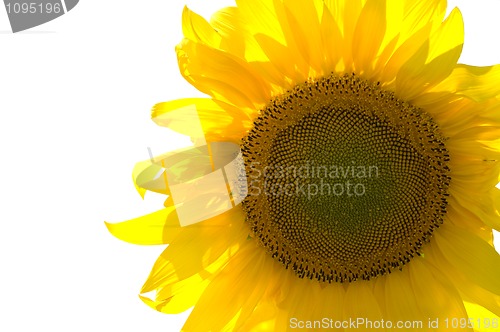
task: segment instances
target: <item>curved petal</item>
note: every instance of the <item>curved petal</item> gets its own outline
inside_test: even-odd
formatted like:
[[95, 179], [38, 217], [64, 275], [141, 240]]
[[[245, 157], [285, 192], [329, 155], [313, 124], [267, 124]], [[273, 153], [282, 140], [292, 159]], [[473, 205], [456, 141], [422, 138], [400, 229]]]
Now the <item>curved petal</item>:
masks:
[[[231, 141], [239, 143], [241, 139], [251, 127], [251, 119], [249, 115], [241, 110], [233, 106], [213, 99], [195, 98], [190, 98], [158, 103], [152, 108], [152, 118], [154, 122], [161, 126], [166, 127], [182, 134], [197, 138], [200, 134], [197, 124], [201, 123], [201, 129], [207, 141]], [[184, 108], [189, 112], [183, 112]]]
[[230, 54], [220, 50], [212, 48], [204, 44], [193, 42], [185, 38], [182, 43], [176, 47], [180, 72], [187, 81], [199, 90], [211, 96], [216, 99], [232, 104], [239, 107], [244, 107], [250, 110], [256, 110], [260, 109], [269, 101], [271, 88], [268, 82], [264, 81], [246, 62]]
[[447, 224], [443, 224], [438, 231], [435, 232], [435, 241], [442, 254], [449, 263], [462, 272], [466, 276], [485, 289], [494, 293], [500, 296], [500, 256], [493, 247], [478, 237], [466, 231]]
[[356, 71], [362, 75], [371, 75], [375, 61], [386, 32], [386, 0], [368, 0], [361, 11], [353, 36], [352, 54], [353, 62]]
[[[292, 15], [290, 11], [281, 0], [275, 0], [273, 6], [282, 32], [284, 37], [284, 44], [286, 47], [286, 51], [280, 54], [281, 58], [288, 57], [292, 62], [294, 66], [289, 69], [297, 71], [296, 75], [301, 74], [304, 76], [304, 82], [307, 78], [315, 76], [315, 74], [308, 60], [309, 51], [304, 50], [306, 38], [306, 32], [297, 27], [299, 26], [298, 19]], [[315, 32], [319, 34], [319, 29]], [[264, 50], [267, 54], [268, 51]]]
[[453, 70], [450, 76], [436, 86], [431, 89], [431, 91], [444, 91], [466, 96], [478, 102], [480, 102], [500, 95], [500, 65], [480, 67], [458, 64]]
[[204, 43], [209, 46], [216, 48], [220, 46], [222, 38], [216, 31], [204, 18], [188, 9], [185, 5], [182, 15], [182, 29], [184, 37], [193, 41]]
[[[371, 285], [372, 281], [360, 281], [358, 282], [350, 283], [347, 287], [344, 304], [344, 315], [343, 319], [348, 321], [351, 320], [363, 319], [367, 321], [376, 322], [381, 322], [383, 318], [382, 312], [379, 303], [374, 295]], [[359, 327], [364, 331], [384, 331], [387, 329], [380, 328], [376, 328], [361, 324]]]
[[[211, 18], [210, 23], [222, 37], [220, 48], [221, 49], [241, 59], [244, 59], [253, 70], [259, 73], [262, 78], [271, 83], [271, 96], [280, 95], [289, 88], [287, 78], [277, 68], [280, 62], [271, 61], [265, 51], [263, 50], [256, 37], [261, 32], [256, 32], [248, 17], [243, 17], [241, 8], [235, 7], [227, 7], [216, 12]], [[268, 38], [274, 40], [272, 36]], [[287, 51], [282, 54], [288, 54]]]
[[500, 327], [500, 317], [494, 314], [488, 310], [476, 304], [466, 302], [465, 305], [469, 318], [470, 325], [473, 327], [475, 332], [490, 332], [497, 331]]
[[424, 1], [404, 0], [404, 18], [401, 29], [403, 40], [405, 40], [405, 36], [411, 35], [430, 23], [437, 27], [442, 23], [446, 12], [447, 4], [447, 0], [432, 0]]
[[466, 230], [475, 234], [485, 241], [492, 245], [493, 243], [493, 237], [492, 228], [485, 225], [479, 217], [470, 211], [454, 201], [450, 200], [448, 203], [446, 220], [448, 220], [454, 225], [466, 229]]
[[395, 271], [381, 278], [386, 282], [384, 284], [385, 292], [384, 296], [385, 300], [385, 307], [388, 319], [392, 322], [402, 321], [407, 322], [417, 321], [423, 317], [418, 305], [418, 301], [413, 292], [409, 271], [408, 269], [404, 268], [403, 271]]
[[236, 3], [241, 13], [242, 17], [245, 17], [248, 24], [248, 28], [252, 34], [266, 34], [280, 43], [284, 44], [285, 40], [274, 6], [274, 0], [236, 0]]
[[133, 173], [133, 180], [136, 187], [141, 193], [144, 191], [151, 191], [167, 195], [171, 195], [171, 192], [168, 181], [172, 179], [177, 180], [177, 182], [184, 182], [209, 173], [213, 170], [207, 146], [190, 147], [165, 153], [150, 160], [143, 161], [136, 164]]
[[303, 82], [307, 80], [307, 74], [298, 69], [296, 65], [293, 57], [287, 57], [288, 49], [285, 45], [280, 43], [274, 39], [265, 34], [256, 34], [254, 37], [257, 42], [270, 61], [283, 76], [283, 86], [292, 87], [294, 84], [286, 84], [287, 79], [293, 82]]
[[[413, 1], [409, 0], [405, 1], [394, 0], [398, 4], [388, 0], [387, 9], [391, 11], [387, 13], [387, 27], [386, 40], [384, 40], [385, 49], [379, 58], [377, 64], [380, 75], [378, 78], [382, 83], [382, 85], [394, 89], [392, 84], [402, 66], [410, 60], [424, 44], [429, 38], [441, 25], [445, 14], [447, 5], [445, 0]], [[403, 14], [400, 13], [400, 6], [403, 6]]]
[[[149, 167], [150, 169], [152, 163], [151, 160], [137, 162], [132, 171], [132, 178], [134, 185], [134, 186], [143, 199], [144, 199], [146, 191], [152, 189], [147, 189], [143, 187], [142, 188], [142, 183], [138, 183], [137, 180], [142, 173], [147, 172], [148, 172]], [[166, 190], [165, 186], [161, 186], [156, 190], [151, 190], [164, 194], [168, 194], [167, 190]]]
[[[143, 300], [149, 305], [156, 309], [167, 313], [182, 312], [194, 304], [213, 278], [241, 248], [246, 242], [248, 231], [241, 219], [241, 209], [233, 209], [234, 210], [204, 222], [182, 228], [178, 234], [157, 260], [147, 280], [141, 290]], [[148, 299], [147, 293], [156, 291], [154, 299]]]
[[463, 29], [463, 21], [462, 16], [459, 10], [455, 8], [443, 23], [431, 36], [427, 42], [422, 45], [412, 58], [405, 63], [398, 72], [396, 82], [396, 92], [399, 97], [410, 101], [421, 95], [424, 91], [437, 84], [449, 76], [455, 67], [462, 50], [464, 34]]
[[[263, 58], [256, 56], [255, 51], [258, 51], [258, 47], [255, 47], [256, 43], [252, 43], [252, 39], [245, 26], [244, 18], [241, 16], [239, 8], [235, 7], [227, 7], [219, 10], [210, 17], [210, 24], [222, 38], [220, 44], [220, 48], [240, 58], [245, 59], [248, 61], [253, 61]], [[246, 57], [248, 53], [250, 56]]]
[[175, 237], [179, 234], [181, 228], [175, 211], [175, 207], [169, 207], [150, 214], [119, 223], [111, 223], [105, 222], [106, 226], [111, 234], [120, 239], [129, 243], [145, 245], [166, 244], [172, 242]]
[[332, 14], [325, 3], [323, 5], [323, 9], [320, 28], [321, 32], [322, 45], [321, 49], [323, 50], [324, 63], [323, 72], [326, 74], [334, 72], [337, 65], [342, 57], [342, 51], [340, 46], [342, 45], [342, 36], [339, 28]]
[[433, 24], [429, 23], [407, 38], [402, 45], [401, 45], [393, 52], [389, 56], [385, 55], [384, 57], [390, 57], [385, 63], [381, 63], [381, 71], [379, 79], [384, 87], [393, 82], [402, 66], [410, 60], [429, 37], [430, 32]]
[[450, 202], [454, 202], [454, 204], [458, 204], [480, 218], [484, 224], [496, 230], [500, 230], [500, 190], [496, 188], [492, 188], [486, 193], [479, 195], [472, 196], [467, 194], [467, 189], [457, 190], [456, 191], [453, 185], [450, 189]]
[[255, 308], [252, 314], [244, 323], [241, 327], [241, 331], [258, 331], [265, 332], [282, 331], [286, 330], [286, 326], [279, 327], [276, 323], [276, 318], [278, 309], [276, 308], [275, 304], [271, 303], [264, 302], [258, 304]]
[[[200, 331], [204, 330], [213, 331], [222, 331], [225, 326], [238, 315], [247, 315], [253, 312], [257, 304], [262, 297], [267, 286], [267, 282], [269, 278], [270, 269], [266, 268], [270, 259], [262, 248], [258, 247], [255, 242], [250, 240], [245, 247], [238, 251], [219, 274], [214, 278], [203, 293], [184, 326], [183, 329], [187, 331]], [[235, 289], [235, 292], [227, 292], [231, 289]], [[218, 310], [212, 310], [215, 306]]]
[[[404, 19], [404, 14], [405, 1], [395, 0], [386, 0], [385, 9], [385, 32], [380, 48], [381, 51], [387, 52], [394, 51], [396, 46], [407, 38], [409, 36], [402, 35], [402, 31]], [[385, 63], [384, 61], [379, 63]]]
[[[449, 331], [449, 328], [445, 326], [444, 321], [446, 319], [450, 320], [455, 319], [459, 320], [468, 318], [464, 307], [462, 299], [455, 288], [444, 276], [421, 257], [415, 257], [408, 265], [409, 273], [413, 291], [413, 296], [417, 301], [418, 307], [423, 316], [433, 321], [437, 320], [438, 324], [434, 330], [439, 331]], [[464, 329], [464, 331], [472, 331], [469, 329]]]
[[427, 260], [435, 267], [440, 269], [459, 291], [465, 301], [476, 303], [497, 314], [500, 315], [500, 295], [497, 295], [490, 292], [481, 287], [475, 282], [466, 277], [464, 273], [452, 265], [451, 265], [449, 261], [445, 259], [438, 247], [433, 242], [426, 248], [425, 255]]
[[[319, 14], [323, 7], [323, 2], [319, 0], [303, 1], [283, 0], [286, 18], [289, 23], [292, 36], [297, 49], [301, 54], [303, 58], [317, 73], [321, 73], [322, 69], [323, 52], [321, 40]], [[290, 46], [290, 42], [286, 45]]]
[[344, 66], [343, 70], [347, 72], [352, 70], [353, 66], [352, 52], [352, 48], [354, 40], [354, 32], [361, 12], [366, 0], [351, 0], [347, 1], [340, 1], [338, 7], [336, 6], [336, 10], [333, 10], [332, 13], [336, 19], [343, 35], [343, 42], [342, 46], [343, 50], [343, 58]]
[[[177, 314], [185, 311], [192, 307], [197, 301], [212, 278], [204, 276], [204, 278], [198, 275], [193, 276], [176, 283], [174, 287], [164, 287], [161, 291], [156, 293], [152, 299], [149, 294], [139, 295], [139, 298], [147, 305], [153, 309], [168, 314]], [[206, 269], [211, 272], [209, 273], [216, 273], [220, 267], [218, 263], [214, 263]], [[212, 272], [212, 266], [215, 266]]]

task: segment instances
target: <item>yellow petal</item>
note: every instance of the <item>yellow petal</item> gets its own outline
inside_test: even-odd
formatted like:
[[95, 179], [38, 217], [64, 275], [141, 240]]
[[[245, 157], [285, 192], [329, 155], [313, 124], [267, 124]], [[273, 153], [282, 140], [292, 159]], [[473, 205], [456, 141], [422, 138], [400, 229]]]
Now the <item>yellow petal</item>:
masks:
[[165, 176], [163, 175], [164, 171], [163, 166], [151, 160], [146, 160], [136, 164], [132, 172], [133, 180], [135, 186], [143, 198], [147, 190], [158, 193], [162, 194], [169, 195], [169, 191], [167, 181]]
[[321, 31], [321, 37], [323, 45], [321, 49], [323, 50], [324, 54], [324, 64], [323, 71], [326, 75], [326, 73], [334, 72], [337, 64], [338, 64], [342, 56], [342, 52], [340, 46], [342, 42], [342, 36], [338, 26], [326, 4], [324, 4], [320, 27]]
[[491, 98], [493, 98], [500, 95], [500, 65], [482, 67], [478, 67], [459, 64], [456, 67], [448, 78], [432, 89], [432, 91], [446, 91], [448, 92], [466, 96], [478, 102]]
[[492, 332], [500, 330], [500, 317], [494, 314], [488, 310], [478, 305], [473, 303], [465, 302], [465, 307], [467, 311], [469, 318], [469, 323], [474, 329], [474, 331], [481, 332]]
[[439, 26], [443, 20], [447, 7], [447, 0], [431, 0], [423, 1], [405, 0], [404, 3], [405, 6], [404, 11], [405, 11], [404, 18], [401, 29], [402, 40], [406, 40], [406, 36], [409, 36], [418, 31], [430, 23], [434, 26]]
[[[241, 110], [231, 105], [215, 100], [203, 98], [189, 98], [160, 103], [155, 105], [152, 110], [152, 118], [154, 122], [161, 126], [167, 127], [179, 133], [193, 137], [199, 138], [200, 132], [198, 124], [201, 124], [201, 129], [205, 137], [206, 141], [228, 141], [239, 142], [246, 132], [251, 126], [251, 120], [249, 115]], [[183, 112], [183, 109], [189, 109], [189, 112]]]
[[[320, 72], [322, 69], [323, 52], [321, 40], [319, 15], [318, 15], [323, 6], [323, 2], [319, 0], [303, 1], [285, 0], [283, 1], [287, 20], [293, 36], [294, 42], [297, 46], [297, 50], [301, 53], [304, 59], [316, 72]], [[291, 46], [289, 42], [287, 46]]]
[[223, 51], [209, 47], [203, 44], [184, 39], [182, 43], [176, 47], [180, 71], [185, 79], [202, 92], [206, 93], [216, 99], [241, 107], [245, 107], [251, 110], [259, 109], [269, 101], [270, 97], [270, 89], [269, 83], [264, 81], [245, 61]]
[[196, 42], [201, 42], [215, 48], [219, 47], [222, 38], [214, 29], [204, 18], [188, 9], [185, 5], [182, 15], [182, 28], [185, 39], [186, 38]]
[[[461, 298], [458, 292], [443, 275], [422, 258], [416, 256], [408, 265], [409, 273], [413, 291], [413, 297], [416, 299], [418, 307], [423, 317], [429, 320], [424, 322], [426, 325], [429, 321], [438, 322], [438, 328], [433, 327], [432, 331], [450, 331], [445, 325], [443, 320], [462, 319], [466, 319], [467, 315]], [[471, 331], [469, 328], [462, 331]]]
[[195, 305], [195, 304], [207, 286], [210, 280], [208, 279], [202, 281], [200, 276], [197, 275], [190, 278], [188, 278], [178, 283], [177, 286], [181, 284], [184, 286], [174, 291], [169, 291], [168, 296], [156, 296], [153, 300], [146, 295], [139, 295], [141, 300], [150, 307], [160, 312], [168, 314], [177, 314], [185, 311]]
[[453, 200], [449, 200], [447, 208], [447, 220], [454, 225], [465, 229], [475, 234], [490, 244], [492, 244], [493, 236], [492, 232], [492, 228], [487, 226], [483, 223], [479, 217], [459, 204], [458, 204]]
[[[292, 62], [294, 70], [295, 69], [306, 77], [314, 76], [313, 71], [308, 60], [309, 52], [305, 50], [307, 36], [305, 35], [306, 31], [303, 31], [298, 28], [299, 24], [297, 18], [293, 16], [289, 9], [280, 1], [274, 1], [274, 8], [282, 31], [285, 39], [284, 45], [286, 45], [286, 52], [281, 54], [281, 58], [289, 57]], [[319, 34], [319, 29], [315, 32]]]
[[[246, 316], [252, 312], [263, 295], [269, 275], [270, 271], [265, 268], [265, 260], [272, 260], [267, 255], [263, 249], [258, 247], [255, 242], [251, 241], [234, 256], [217, 276], [213, 280], [202, 295], [185, 324], [183, 329], [187, 331], [221, 331], [225, 325], [229, 323], [235, 316], [244, 314]], [[227, 292], [231, 289], [238, 290], [233, 292]], [[217, 311], [212, 309], [217, 307]]]
[[[210, 24], [222, 38], [220, 42], [220, 48], [238, 57], [251, 61], [261, 60], [262, 58], [254, 55], [258, 48], [252, 40], [251, 36], [244, 26], [244, 18], [241, 16], [239, 8], [235, 7], [227, 7], [219, 10], [210, 17]], [[247, 55], [251, 55], [248, 58]]]
[[343, 51], [344, 70], [347, 72], [353, 70], [352, 48], [354, 40], [354, 33], [362, 8], [366, 1], [364, 0], [350, 0], [348, 1], [339, 1], [339, 6], [332, 12], [338, 23], [344, 38], [342, 45]]
[[[283, 82], [287, 78], [293, 82], [303, 82], [307, 80], [307, 73], [302, 72], [296, 65], [293, 57], [286, 56], [288, 53], [288, 47], [265, 34], [256, 34], [255, 39], [274, 67], [283, 75]], [[282, 85], [286, 86], [286, 82]]]
[[136, 163], [133, 169], [132, 174], [132, 179], [135, 187], [138, 192], [141, 196], [143, 199], [147, 190], [148, 189], [142, 188], [139, 184], [138, 186], [137, 180], [138, 176], [151, 166], [151, 160]]
[[374, 62], [377, 57], [378, 52], [385, 35], [386, 27], [386, 0], [368, 0], [364, 6], [359, 17], [353, 36], [352, 55], [355, 69], [360, 74], [371, 75], [373, 68]]
[[[385, 22], [386, 22], [384, 38], [381, 45], [381, 49], [384, 49], [396, 39], [396, 42], [400, 42], [402, 25], [404, 16], [404, 1], [396, 0], [386, 0], [385, 9]], [[397, 44], [393, 44], [395, 45], [387, 51], [392, 49], [392, 51]]]
[[[294, 326], [301, 328], [300, 327], [299, 322], [312, 321], [320, 321], [323, 317], [325, 310], [321, 310], [317, 303], [322, 303], [321, 307], [325, 306], [329, 307], [330, 303], [327, 302], [326, 290], [321, 288], [319, 284], [315, 281], [307, 280], [294, 280], [292, 279], [290, 283], [284, 283], [290, 290], [283, 304], [283, 306], [288, 313], [290, 324], [293, 330]], [[336, 320], [341, 319], [342, 312], [335, 314], [331, 311], [327, 313], [327, 317], [331, 317]], [[327, 299], [331, 302], [334, 299]]]
[[426, 90], [439, 83], [452, 73], [460, 56], [463, 44], [463, 21], [462, 16], [459, 10], [455, 8], [443, 24], [431, 36], [428, 41], [422, 45], [416, 53], [398, 72], [396, 84], [396, 92], [399, 97], [407, 100], [411, 100], [419, 96]]
[[269, 331], [269, 332], [276, 331], [280, 331], [284, 329], [281, 329], [276, 326], [276, 318], [278, 309], [275, 304], [271, 303], [259, 303], [254, 310], [252, 314], [244, 323], [241, 327], [241, 331], [247, 331], [262, 332]]
[[422, 318], [423, 316], [418, 307], [417, 299], [413, 293], [413, 290], [408, 269], [406, 268], [401, 271], [397, 271], [397, 270], [386, 276], [382, 277], [385, 282], [385, 306], [387, 314], [387, 318], [393, 322], [400, 321], [415, 321]]
[[[182, 243], [174, 242], [164, 252], [157, 261], [148, 279], [142, 288], [140, 298], [148, 305], [154, 309], [164, 313], [173, 314], [182, 312], [195, 305], [202, 294], [213, 279], [227, 263], [239, 248], [239, 242], [246, 240], [242, 237], [236, 238], [228, 232], [218, 232], [219, 238], [213, 237], [203, 239], [195, 245], [185, 247]], [[207, 251], [199, 265], [197, 260], [192, 260], [203, 250]], [[172, 258], [172, 255], [178, 254], [182, 253], [184, 261]], [[183, 229], [184, 235], [199, 239], [190, 232]], [[219, 240], [220, 245], [214, 245], [210, 242]], [[177, 250], [167, 250], [173, 246], [177, 246]], [[155, 292], [152, 299], [148, 297], [151, 292]], [[196, 250], [191, 249], [196, 246]]]
[[248, 19], [241, 14], [241, 9], [236, 7], [227, 7], [218, 11], [211, 17], [210, 24], [215, 29], [222, 38], [220, 49], [225, 51], [241, 59], [245, 59], [250, 67], [260, 74], [263, 79], [271, 83], [271, 92], [273, 96], [281, 94], [289, 88], [289, 86], [284, 87], [285, 79], [276, 68], [276, 63], [268, 60], [269, 59], [255, 38], [255, 35], [259, 33]]
[[286, 42], [278, 20], [274, 6], [274, 0], [236, 0], [236, 4], [240, 11], [242, 17], [245, 17], [248, 24], [248, 28], [252, 34], [266, 34], [278, 42], [283, 44]]
[[450, 262], [446, 260], [441, 252], [433, 242], [430, 245], [426, 247], [425, 254], [426, 259], [434, 266], [438, 266], [440, 270], [448, 278], [462, 295], [463, 299], [470, 302], [476, 303], [499, 315], [500, 315], [500, 296], [490, 292], [481, 287], [475, 282], [466, 277], [464, 273], [450, 264]]
[[246, 238], [248, 234], [248, 229], [243, 222], [244, 218], [241, 208], [235, 208], [225, 213], [199, 223], [183, 227], [158, 259], [153, 268], [149, 277], [143, 287], [142, 292], [148, 292], [160, 287], [164, 287], [198, 273], [202, 273], [206, 268], [225, 253], [227, 260]]
[[[252, 26], [248, 24], [246, 18], [242, 17], [240, 8], [233, 7], [229, 7], [216, 12], [211, 19], [211, 24], [223, 38], [220, 48], [237, 57], [245, 60], [250, 68], [256, 72], [266, 81], [270, 83], [272, 96], [280, 95], [291, 87], [284, 74], [277, 69], [279, 62], [271, 61], [266, 53], [259, 44], [256, 37], [262, 33], [256, 33], [251, 30]], [[286, 51], [280, 54], [288, 54]], [[270, 36], [269, 38], [274, 41]]]
[[482, 222], [493, 229], [500, 230], [500, 222], [499, 218], [500, 212], [500, 190], [494, 187], [490, 189], [487, 193], [482, 193], [479, 195], [467, 195], [467, 191], [459, 190], [454, 189], [457, 186], [450, 186], [450, 201], [453, 200], [464, 208], [468, 210], [480, 218]]
[[480, 286], [496, 294], [500, 295], [500, 255], [489, 244], [478, 237], [466, 231], [444, 223], [435, 233], [435, 239], [436, 243], [443, 255], [454, 267], [463, 272], [465, 276], [476, 282]]
[[141, 298], [146, 304], [159, 311], [167, 313], [178, 313], [184, 311], [195, 304], [210, 282], [236, 253], [247, 240], [248, 230], [241, 221], [241, 209], [234, 209], [224, 215], [193, 225], [182, 228], [177, 236], [157, 260], [147, 280], [141, 290]]
[[[147, 160], [139, 163], [134, 167], [133, 176], [133, 180], [136, 187], [143, 191], [147, 190], [167, 195], [171, 194], [169, 185], [169, 181], [173, 181], [173, 184], [180, 184], [208, 174], [213, 171], [212, 163], [207, 145], [184, 148], [169, 152], [163, 154], [155, 157], [151, 160]], [[182, 200], [174, 203], [186, 202], [185, 197]]]
[[[378, 76], [371, 78], [367, 75], [367, 79], [372, 79], [383, 82], [385, 80], [380, 76], [385, 68], [387, 63], [397, 49], [398, 46], [403, 40], [401, 33], [404, 11], [404, 2], [399, 0], [386, 0], [385, 17], [386, 24], [385, 29], [385, 33], [377, 55], [372, 60], [374, 64], [374, 74]], [[387, 81], [393, 80], [391, 79]]]
[[180, 227], [174, 207], [169, 207], [147, 215], [143, 216], [119, 223], [105, 223], [109, 231], [116, 237], [122, 240], [130, 243], [146, 245], [165, 244], [170, 243], [179, 233]]
[[[370, 285], [372, 282], [360, 281], [349, 284], [345, 295], [344, 308], [344, 315], [343, 319], [348, 321], [353, 320], [362, 319], [373, 322], [381, 322], [383, 318], [381, 308], [380, 310], [379, 304], [373, 293], [372, 289]], [[386, 329], [380, 328], [376, 328], [363, 325], [361, 328], [364, 331], [386, 331]]]
[[[406, 39], [403, 44], [398, 47], [390, 56], [389, 60], [382, 66], [382, 72], [380, 80], [385, 83], [382, 85], [387, 85], [387, 83], [391, 82], [396, 78], [397, 74], [403, 65], [410, 59], [414, 56], [417, 51], [429, 37], [432, 26], [431, 22], [429, 24], [423, 27], [419, 30]], [[387, 57], [386, 55], [383, 56]]]

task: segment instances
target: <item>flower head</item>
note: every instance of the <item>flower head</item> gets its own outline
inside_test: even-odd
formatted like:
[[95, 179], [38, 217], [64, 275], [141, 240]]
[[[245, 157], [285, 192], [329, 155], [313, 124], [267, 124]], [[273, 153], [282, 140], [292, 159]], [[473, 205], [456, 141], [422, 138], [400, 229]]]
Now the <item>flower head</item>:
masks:
[[464, 330], [497, 330], [500, 311], [500, 258], [492, 244], [492, 229], [500, 229], [499, 209], [500, 141], [500, 66], [479, 67], [457, 64], [463, 45], [463, 21], [459, 10], [455, 8], [445, 19], [446, 0], [237, 0], [235, 6], [217, 11], [209, 22], [186, 8], [183, 13], [184, 38], [176, 48], [181, 75], [209, 98], [184, 99], [156, 104], [151, 115], [156, 123], [192, 137], [194, 148], [171, 152], [138, 164], [134, 170], [134, 181], [141, 195], [147, 190], [166, 194], [165, 208], [147, 216], [107, 226], [116, 237], [138, 244], [170, 244], [156, 263], [141, 293], [156, 292], [154, 298], [140, 296], [147, 305], [166, 313], [178, 313], [195, 306], [183, 329], [187, 331], [269, 330], [276, 331], [299, 328], [348, 328], [342, 323], [354, 319], [359, 330], [402, 328], [397, 323], [412, 324], [406, 330], [450, 330], [452, 322], [474, 321], [462, 326]]

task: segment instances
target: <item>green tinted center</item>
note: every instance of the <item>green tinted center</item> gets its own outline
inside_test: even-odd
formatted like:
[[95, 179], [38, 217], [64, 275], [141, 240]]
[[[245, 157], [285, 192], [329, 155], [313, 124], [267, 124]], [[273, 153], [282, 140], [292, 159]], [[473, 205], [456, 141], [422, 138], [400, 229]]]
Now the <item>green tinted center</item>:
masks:
[[354, 76], [330, 77], [300, 85], [290, 92], [272, 101], [255, 121], [253, 128], [245, 138], [242, 147], [249, 177], [249, 195], [242, 204], [254, 235], [270, 254], [287, 268], [293, 269], [299, 277], [315, 278], [321, 281], [351, 281], [370, 278], [400, 267], [417, 255], [436, 227], [442, 222], [446, 209], [446, 198], [449, 181], [447, 164], [448, 154], [437, 127], [425, 112], [396, 98], [376, 85], [365, 82]]

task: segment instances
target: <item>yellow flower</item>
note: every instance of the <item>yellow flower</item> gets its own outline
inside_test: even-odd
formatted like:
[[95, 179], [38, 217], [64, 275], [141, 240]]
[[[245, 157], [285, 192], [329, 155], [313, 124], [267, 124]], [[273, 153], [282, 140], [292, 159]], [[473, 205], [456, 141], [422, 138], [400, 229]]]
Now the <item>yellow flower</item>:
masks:
[[500, 258], [492, 244], [492, 229], [500, 230], [498, 184], [500, 171], [500, 66], [479, 67], [457, 64], [463, 45], [463, 20], [458, 8], [445, 18], [446, 0], [236, 0], [237, 6], [219, 10], [208, 22], [185, 7], [183, 15], [183, 40], [177, 47], [179, 67], [186, 80], [211, 98], [184, 99], [157, 104], [152, 113], [154, 122], [193, 137], [194, 148], [171, 152], [136, 165], [133, 180], [142, 196], [148, 190], [169, 195], [163, 210], [118, 224], [106, 224], [113, 235], [134, 244], [170, 244], [158, 260], [140, 293], [155, 292], [154, 298], [140, 296], [146, 304], [164, 313], [178, 313], [195, 306], [185, 325], [184, 331], [276, 331], [329, 328], [383, 331], [405, 328], [410, 331], [498, 331], [500, 310]]

